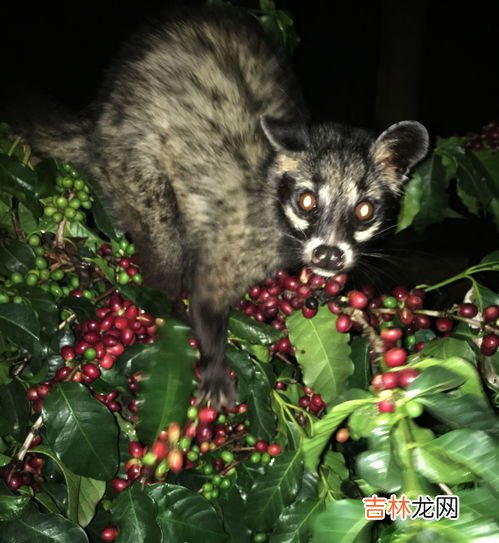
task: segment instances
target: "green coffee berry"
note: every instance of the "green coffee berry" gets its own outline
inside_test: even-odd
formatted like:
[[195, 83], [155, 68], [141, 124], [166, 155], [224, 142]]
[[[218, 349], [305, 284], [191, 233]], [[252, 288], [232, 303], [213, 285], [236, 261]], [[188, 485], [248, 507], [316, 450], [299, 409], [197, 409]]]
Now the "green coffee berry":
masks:
[[73, 186], [73, 181], [72, 179], [68, 177], [64, 177], [62, 180], [61, 184], [63, 188], [67, 189], [71, 189]]
[[67, 207], [64, 211], [64, 215], [68, 220], [72, 220], [76, 218], [77, 212], [76, 210], [71, 207]]
[[49, 205], [44, 208], [44, 215], [48, 217], [52, 217], [56, 212], [56, 208], [53, 206]]
[[58, 285], [56, 284], [52, 284], [50, 287], [50, 292], [53, 296], [57, 298], [62, 296], [63, 294], [62, 288]]
[[64, 277], [64, 273], [61, 269], [57, 269], [53, 271], [52, 271], [50, 275], [50, 278], [54, 281], [59, 281], [63, 279]]
[[37, 274], [33, 272], [28, 272], [28, 273], [26, 276], [26, 284], [31, 287], [36, 285], [38, 282], [39, 278]]
[[35, 260], [35, 262], [36, 268], [40, 270], [45, 269], [48, 267], [48, 264], [46, 259], [42, 257], [37, 257]]
[[34, 248], [40, 246], [41, 242], [41, 238], [40, 236], [36, 234], [32, 234], [29, 238], [28, 240], [28, 244], [32, 247]]
[[11, 280], [13, 284], [20, 284], [24, 283], [24, 276], [22, 273], [18, 272], [15, 272], [11, 274]]

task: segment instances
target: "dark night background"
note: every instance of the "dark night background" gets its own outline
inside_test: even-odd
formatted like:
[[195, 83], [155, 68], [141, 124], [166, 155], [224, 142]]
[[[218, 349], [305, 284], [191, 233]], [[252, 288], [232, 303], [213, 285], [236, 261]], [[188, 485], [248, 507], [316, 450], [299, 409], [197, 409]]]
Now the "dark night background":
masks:
[[[290, 10], [302, 41], [295, 55], [295, 66], [314, 117], [379, 128], [390, 122], [404, 118], [416, 118], [427, 125], [432, 134], [446, 135], [474, 130], [499, 115], [499, 1], [452, 2], [423, 0], [411, 2], [388, 0], [368, 2], [282, 0], [278, 5]], [[0, 50], [2, 54], [2, 77], [28, 80], [72, 105], [82, 106], [93, 97], [105, 70], [122, 41], [148, 17], [153, 17], [174, 2], [164, 0], [153, 2], [120, 3], [118, 8], [104, 2], [38, 3], [28, 6], [19, 2], [2, 7], [2, 30], [0, 34]], [[255, 1], [238, 2], [256, 6]], [[189, 0], [194, 5], [204, 2]]]
[[[283, 0], [277, 5], [292, 12], [301, 42], [294, 56], [294, 65], [314, 118], [338, 121], [378, 129], [398, 120], [412, 118], [424, 123], [432, 135], [447, 136], [477, 131], [490, 120], [499, 119], [499, 2], [480, 0], [469, 2], [383, 0], [368, 2]], [[55, 3], [37, 3], [29, 6], [19, 3], [2, 7], [0, 41], [2, 80], [26, 80], [30, 86], [47, 91], [71, 106], [82, 107], [93, 98], [106, 69], [123, 40], [148, 18], [153, 17], [174, 2], [163, 1], [122, 4], [114, 8], [110, 3], [74, 2], [59, 6]], [[452, 274], [497, 246], [497, 232], [490, 223], [478, 221], [449, 221], [452, 226], [432, 227], [419, 239], [412, 234], [406, 234], [405, 247], [414, 247], [413, 254], [421, 254], [428, 268], [428, 254], [438, 254], [441, 261], [448, 259]], [[257, 0], [237, 3], [257, 7]], [[419, 273], [419, 264], [410, 265], [414, 273]], [[204, 2], [189, 0], [189, 4], [199, 5]]]

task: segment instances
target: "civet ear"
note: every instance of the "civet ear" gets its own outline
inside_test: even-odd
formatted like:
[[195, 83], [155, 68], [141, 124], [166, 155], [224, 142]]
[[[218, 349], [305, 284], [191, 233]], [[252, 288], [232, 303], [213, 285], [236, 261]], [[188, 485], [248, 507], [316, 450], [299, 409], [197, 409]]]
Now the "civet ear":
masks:
[[273, 118], [267, 115], [263, 115], [260, 119], [261, 126], [269, 142], [276, 151], [285, 152], [296, 152], [303, 151], [307, 148], [309, 141], [307, 126], [303, 121], [298, 119], [288, 120], [282, 120]]
[[405, 179], [410, 169], [416, 164], [424, 158], [427, 153], [429, 144], [429, 138], [428, 133], [425, 127], [416, 121], [403, 121], [392, 125], [380, 135], [374, 143], [371, 149], [371, 155], [373, 160], [377, 167], [383, 170], [387, 181], [395, 191], [399, 189], [401, 184]]

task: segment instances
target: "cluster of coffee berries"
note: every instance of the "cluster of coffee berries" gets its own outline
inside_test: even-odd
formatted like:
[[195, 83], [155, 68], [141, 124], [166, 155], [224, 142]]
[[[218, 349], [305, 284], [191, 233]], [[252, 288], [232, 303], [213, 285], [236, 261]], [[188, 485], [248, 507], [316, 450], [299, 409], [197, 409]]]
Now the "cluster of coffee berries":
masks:
[[107, 298], [104, 304], [96, 310], [96, 319], [82, 321], [75, 329], [77, 336], [77, 340], [73, 346], [66, 346], [61, 349], [61, 355], [68, 366], [83, 362], [81, 380], [87, 383], [94, 381], [100, 374], [100, 368], [106, 370], [111, 368], [127, 346], [132, 345], [137, 342], [144, 343], [153, 343], [155, 339], [156, 327], [154, 317], [140, 309], [129, 300], [122, 297], [119, 293], [115, 292]]
[[308, 386], [303, 386], [304, 394], [299, 398], [298, 405], [307, 411], [312, 413], [317, 416], [321, 415], [326, 408], [327, 404], [323, 399], [321, 395], [312, 391]]
[[[395, 287], [389, 295], [374, 297], [369, 289], [348, 292], [346, 298], [339, 299], [334, 311], [338, 314], [336, 325], [338, 331], [344, 333], [361, 329], [360, 320], [378, 330], [383, 347], [379, 366], [387, 370], [383, 373], [374, 376], [372, 383], [373, 389], [380, 394], [378, 408], [381, 413], [392, 413], [395, 409], [397, 395], [390, 392], [396, 389], [404, 389], [420, 374], [417, 370], [406, 366], [409, 351], [419, 352], [425, 345], [424, 341], [418, 341], [415, 333], [419, 330], [432, 329], [436, 337], [448, 336], [452, 330], [456, 321], [463, 321], [483, 327], [482, 333], [481, 352], [487, 355], [494, 355], [499, 345], [499, 306], [493, 305], [485, 308], [480, 317], [477, 306], [469, 302], [461, 304], [447, 312], [426, 311], [423, 307], [426, 293], [421, 289], [415, 289], [409, 292], [405, 287]], [[419, 416], [423, 410], [420, 405], [413, 401], [405, 404], [406, 411], [411, 416]], [[479, 315], [479, 320], [473, 320]], [[360, 314], [353, 310], [360, 310]]]
[[169, 471], [177, 473], [182, 470], [184, 463], [184, 455], [183, 448], [190, 444], [185, 437], [181, 437], [181, 429], [179, 425], [175, 423], [171, 423], [167, 430], [162, 431], [150, 448], [142, 444], [138, 441], [131, 441], [129, 444], [129, 451], [130, 457], [123, 467], [127, 477], [116, 478], [110, 484], [117, 493], [121, 492], [136, 480], [140, 478], [145, 481], [149, 480], [164, 481]]
[[[144, 481], [164, 481], [170, 472], [177, 473], [183, 470], [196, 470], [205, 480], [199, 491], [208, 499], [215, 499], [221, 490], [228, 489], [232, 484], [231, 477], [235, 474], [237, 465], [244, 461], [265, 464], [269, 463], [271, 458], [281, 453], [281, 447], [276, 443], [269, 443], [263, 440], [258, 440], [246, 431], [250, 421], [246, 418], [247, 404], [240, 404], [223, 412], [219, 412], [211, 407], [198, 407], [191, 405], [187, 412], [187, 423], [183, 429], [177, 423], [171, 423], [167, 430], [162, 431], [150, 448], [136, 440], [129, 443], [129, 451], [131, 458], [123, 465], [126, 476], [114, 479], [111, 484], [115, 492], [121, 492], [137, 479]], [[191, 404], [195, 404], [195, 399], [191, 399]]]
[[478, 309], [473, 303], [465, 303], [460, 305], [457, 309], [458, 316], [467, 319], [478, 320], [477, 324], [483, 327], [483, 333], [480, 348], [481, 352], [487, 356], [493, 356], [497, 351], [499, 347], [499, 305], [491, 305], [484, 308], [480, 315]]
[[[250, 316], [260, 322], [270, 323], [275, 328], [279, 330], [286, 330], [286, 318], [294, 311], [300, 309], [306, 318], [312, 318], [317, 313], [320, 301], [326, 296], [335, 296], [340, 293], [344, 286], [347, 278], [345, 274], [340, 274], [328, 279], [304, 269], [299, 277], [288, 274], [281, 270], [272, 278], [268, 279], [262, 284], [250, 288], [245, 298], [239, 302], [238, 307], [245, 315]], [[273, 349], [283, 351], [283, 345], [279, 348], [277, 344]], [[320, 294], [320, 298], [316, 295]]]
[[[4, 474], [4, 478], [7, 485], [10, 489], [16, 491], [23, 487], [31, 487], [32, 491], [36, 492], [40, 491], [40, 486], [43, 481], [42, 473], [42, 469], [44, 465], [44, 460], [40, 457], [33, 453], [29, 453], [24, 459], [21, 466], [20, 464], [16, 469], [9, 468]], [[36, 436], [32, 444], [32, 447], [39, 445], [41, 441], [40, 437]]]
[[91, 209], [92, 205], [92, 197], [89, 186], [85, 182], [77, 171], [68, 164], [63, 164], [60, 168], [60, 174], [56, 178], [56, 194], [50, 197], [40, 200], [44, 206], [44, 215], [53, 223], [58, 224], [64, 219], [69, 221], [84, 222], [86, 217], [82, 209], [87, 210]]
[[481, 131], [477, 134], [472, 134], [467, 137], [467, 147], [473, 150], [490, 149], [499, 150], [499, 121], [491, 121], [481, 129]]
[[125, 285], [131, 282], [139, 285], [142, 281], [142, 277], [135, 256], [135, 248], [133, 244], [129, 242], [126, 238], [122, 239], [111, 244], [103, 244], [98, 250], [98, 254], [103, 257], [114, 266], [115, 280], [120, 285]]
[[[404, 389], [419, 376], [419, 371], [411, 367], [402, 367], [406, 365], [407, 353], [402, 347], [391, 347], [385, 351], [383, 357], [385, 365], [389, 369], [383, 373], [375, 375], [372, 381], [373, 390], [379, 395], [380, 399], [377, 405], [380, 413], [392, 413], [395, 409], [397, 394], [393, 393], [394, 389]], [[396, 328], [386, 329], [389, 330], [401, 330]]]
[[[76, 340], [73, 345], [66, 345], [61, 348], [60, 354], [65, 364], [57, 369], [53, 378], [37, 386], [30, 387], [27, 391], [27, 398], [33, 402], [33, 407], [36, 412], [40, 411], [43, 398], [48, 394], [54, 383], [68, 380], [90, 384], [100, 377], [102, 370], [107, 370], [113, 367], [119, 356], [123, 353], [126, 346], [136, 343], [153, 343], [155, 339], [156, 327], [154, 317], [140, 309], [129, 300], [125, 299], [117, 291], [108, 297], [103, 305], [96, 310], [96, 319], [86, 320], [75, 326]], [[105, 404], [112, 411], [118, 411], [122, 408], [117, 399], [117, 391], [112, 391], [106, 395], [97, 393], [95, 397]], [[137, 390], [137, 375], [129, 377], [130, 390], [133, 395]], [[136, 401], [132, 400], [128, 408], [133, 414], [137, 411]]]
[[22, 287], [38, 287], [49, 293], [57, 299], [63, 296], [69, 295], [71, 291], [79, 287], [80, 282], [78, 276], [70, 270], [72, 266], [67, 264], [63, 265], [58, 261], [51, 258], [46, 252], [46, 248], [43, 244], [42, 237], [37, 234], [32, 234], [28, 239], [28, 243], [35, 255], [34, 263], [34, 267], [25, 272], [17, 271], [13, 272], [10, 276], [0, 279], [0, 303], [29, 303], [29, 299], [25, 299], [22, 295]]

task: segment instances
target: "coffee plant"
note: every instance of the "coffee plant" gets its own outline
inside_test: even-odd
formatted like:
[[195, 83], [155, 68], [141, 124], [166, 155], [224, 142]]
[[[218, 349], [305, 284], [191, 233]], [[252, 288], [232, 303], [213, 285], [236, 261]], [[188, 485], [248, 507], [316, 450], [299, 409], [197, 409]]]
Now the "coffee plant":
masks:
[[[197, 401], [199, 374], [197, 345], [189, 326], [173, 318], [171, 304], [161, 293], [144, 286], [132, 242], [115, 226], [97, 185], [68, 164], [31, 157], [31, 148], [0, 126], [0, 542], [38, 542], [214, 543], [447, 542], [490, 542], [499, 538], [499, 418], [496, 413], [499, 402], [499, 251], [436, 285], [395, 286], [382, 294], [369, 285], [355, 286], [344, 273], [325, 280], [307, 270], [283, 270], [247, 292], [230, 316], [226, 355], [231, 377], [237, 381], [238, 403], [220, 412]], [[499, 225], [499, 123], [489, 123], [479, 134], [442, 139], [407, 182], [396, 230], [411, 228], [419, 232], [450, 217], [482, 216]], [[291, 16], [269, 0], [260, 0], [259, 9], [247, 9], [291, 53], [298, 43]], [[434, 307], [435, 295], [454, 283], [469, 285], [467, 295], [444, 309]]]
[[[485, 285], [498, 284], [499, 251], [437, 285], [395, 286], [390, 292], [378, 293], [369, 284], [354, 288], [345, 273], [326, 279], [306, 270], [283, 271], [250, 289], [230, 316], [226, 355], [232, 377], [237, 381], [238, 404], [221, 412], [197, 402], [198, 375], [196, 339], [188, 326], [172, 317], [171, 304], [162, 294], [144, 286], [133, 246], [108, 215], [98, 187], [69, 164], [31, 158], [30, 146], [11, 136], [3, 124], [0, 145], [0, 541], [86, 542], [287, 542], [492, 541], [499, 533], [499, 516], [496, 505], [499, 493], [499, 294]], [[427, 160], [412, 174], [399, 218], [398, 228], [422, 228], [454, 213], [448, 203], [450, 182], [470, 213], [488, 214], [497, 222], [499, 156], [495, 149], [476, 149], [476, 136], [440, 140]], [[444, 309], [432, 308], [432, 296], [455, 282], [469, 282], [466, 297]], [[458, 519], [437, 506], [437, 500], [458, 499]], [[423, 503], [427, 506], [425, 515], [414, 513]]]

